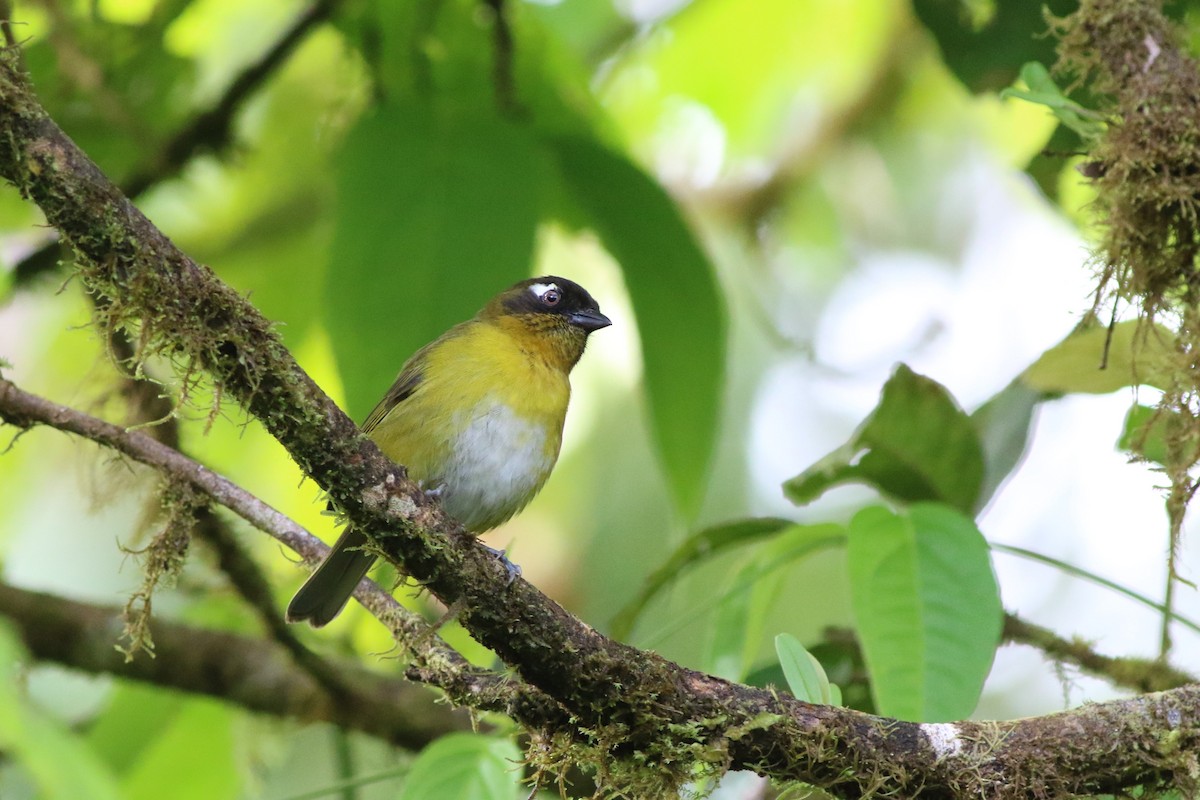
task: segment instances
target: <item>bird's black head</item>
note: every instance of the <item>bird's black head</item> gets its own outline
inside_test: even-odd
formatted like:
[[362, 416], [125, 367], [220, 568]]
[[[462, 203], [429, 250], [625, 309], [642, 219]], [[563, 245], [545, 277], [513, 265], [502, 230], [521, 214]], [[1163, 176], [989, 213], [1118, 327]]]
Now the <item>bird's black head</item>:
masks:
[[565, 372], [570, 372], [583, 353], [590, 333], [611, 325], [610, 319], [601, 313], [596, 302], [586, 290], [575, 282], [556, 276], [543, 276], [519, 282], [495, 297], [478, 315], [478, 319], [498, 326], [517, 342], [524, 353], [539, 358]]
[[572, 326], [588, 333], [608, 326], [612, 323], [599, 309], [598, 304], [582, 286], [570, 280], [555, 276], [544, 276], [521, 281], [499, 295], [499, 314], [519, 316], [534, 315], [549, 315], [560, 318]]

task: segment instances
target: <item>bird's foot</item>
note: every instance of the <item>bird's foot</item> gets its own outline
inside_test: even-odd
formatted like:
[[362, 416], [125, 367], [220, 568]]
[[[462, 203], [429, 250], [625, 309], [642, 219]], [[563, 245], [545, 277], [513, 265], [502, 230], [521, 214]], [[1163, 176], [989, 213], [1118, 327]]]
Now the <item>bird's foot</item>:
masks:
[[446, 485], [442, 483], [430, 488], [425, 488], [423, 482], [418, 482], [418, 486], [422, 489], [426, 497], [433, 498], [440, 498], [442, 495]]
[[516, 580], [522, 576], [522, 571], [520, 566], [512, 562], [507, 558], [505, 549], [497, 549], [489, 546], [479, 541], [479, 546], [495, 557], [502, 563], [508, 574], [508, 581], [507, 585], [511, 586]]

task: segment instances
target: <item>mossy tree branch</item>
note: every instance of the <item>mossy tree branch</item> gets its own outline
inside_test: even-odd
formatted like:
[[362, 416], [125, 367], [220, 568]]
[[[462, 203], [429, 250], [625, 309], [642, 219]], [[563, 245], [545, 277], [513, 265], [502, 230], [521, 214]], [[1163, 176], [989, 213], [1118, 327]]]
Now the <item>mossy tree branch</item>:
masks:
[[1003, 636], [1006, 641], [1028, 645], [1037, 649], [1056, 662], [1071, 664], [1089, 674], [1109, 681], [1116, 685], [1144, 692], [1161, 691], [1197, 682], [1195, 676], [1175, 668], [1159, 659], [1121, 658], [1100, 654], [1086, 641], [1079, 639], [1068, 640], [1049, 630], [1010, 613], [1005, 615]]
[[694, 776], [693, 767], [753, 769], [776, 778], [805, 780], [850, 797], [878, 792], [929, 797], [1025, 797], [1112, 792], [1136, 785], [1177, 785], [1193, 791], [1200, 771], [1200, 685], [1021, 721], [916, 725], [831, 707], [808, 705], [770, 691], [734, 685], [607, 639], [566, 612], [521, 579], [509, 586], [507, 573], [379, 452], [295, 363], [257, 310], [172, 245], [63, 134], [39, 106], [9, 50], [0, 62], [0, 173], [37, 204], [78, 254], [78, 271], [90, 289], [109, 299], [106, 324], [137, 328], [149, 352], [169, 352], [210, 373], [224, 392], [243, 404], [385, 554], [447, 604], [461, 603], [463, 625], [525, 678], [568, 710], [579, 727], [555, 738], [563, 759], [581, 753], [610, 762], [609, 776], [624, 762], [645, 792], [647, 773], [659, 776], [664, 789]]

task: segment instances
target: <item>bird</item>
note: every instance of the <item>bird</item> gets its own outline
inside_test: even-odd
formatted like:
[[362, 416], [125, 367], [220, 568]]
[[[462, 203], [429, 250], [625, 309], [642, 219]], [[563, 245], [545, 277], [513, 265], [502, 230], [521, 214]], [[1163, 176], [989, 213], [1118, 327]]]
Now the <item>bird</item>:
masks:
[[[569, 374], [583, 354], [590, 334], [611, 324], [591, 295], [579, 284], [555, 275], [522, 280], [492, 298], [473, 318], [455, 326], [411, 356], [388, 391], [366, 419], [361, 429], [389, 459], [407, 468], [408, 476], [439, 499], [445, 511], [477, 535], [504, 523], [526, 506], [545, 484], [557, 460], [570, 394]], [[307, 621], [314, 627], [322, 627], [338, 615], [376, 558], [364, 549], [368, 538], [352, 525], [346, 527], [328, 555], [296, 593], [285, 612], [289, 622]]]

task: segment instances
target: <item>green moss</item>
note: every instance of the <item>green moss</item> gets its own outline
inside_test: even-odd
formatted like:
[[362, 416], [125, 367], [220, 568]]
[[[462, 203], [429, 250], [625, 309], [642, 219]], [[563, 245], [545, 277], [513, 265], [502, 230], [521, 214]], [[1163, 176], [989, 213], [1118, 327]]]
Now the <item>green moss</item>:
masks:
[[[1169, 375], [1159, 407], [1171, 421], [1165, 439], [1171, 545], [1167, 604], [1173, 592], [1176, 554], [1184, 516], [1196, 483], [1192, 472], [1200, 455], [1200, 351], [1200, 66], [1182, 47], [1182, 36], [1157, 4], [1136, 0], [1083, 0], [1075, 13], [1055, 22], [1060, 54], [1059, 70], [1072, 74], [1101, 99], [1109, 122], [1106, 133], [1092, 150], [1087, 171], [1098, 189], [1095, 210], [1103, 234], [1095, 255], [1098, 272], [1094, 311], [1111, 304], [1113, 320], [1122, 305], [1132, 305], [1145, 323], [1157, 322], [1175, 332], [1167, 364], [1153, 365], [1156, 373]], [[1164, 654], [1170, 646], [1169, 627], [1163, 623], [1161, 650]], [[1146, 323], [1147, 337], [1154, 328]]]
[[141, 585], [124, 606], [124, 630], [122, 636], [123, 643], [117, 647], [130, 662], [139, 651], [153, 656], [154, 646], [149, 629], [154, 591], [161, 585], [173, 585], [185, 563], [198, 508], [204, 503], [190, 486], [179, 484], [168, 484], [161, 494], [160, 530], [143, 550], [129, 551], [140, 559], [144, 573]]

